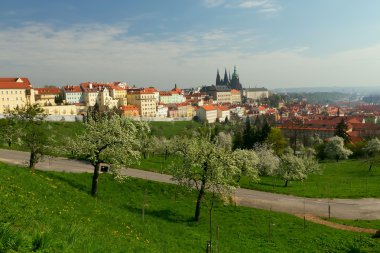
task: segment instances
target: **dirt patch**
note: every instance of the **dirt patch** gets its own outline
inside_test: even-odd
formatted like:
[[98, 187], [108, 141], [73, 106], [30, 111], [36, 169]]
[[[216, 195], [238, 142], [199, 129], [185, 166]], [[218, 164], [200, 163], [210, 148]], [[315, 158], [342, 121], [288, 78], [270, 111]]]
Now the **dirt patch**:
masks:
[[306, 220], [312, 222], [323, 225], [333, 228], [343, 230], [357, 232], [370, 234], [374, 235], [377, 231], [376, 229], [362, 228], [345, 225], [325, 220], [317, 216], [310, 214], [304, 214], [306, 215], [301, 214], [297, 214], [296, 216], [303, 219], [305, 217]]

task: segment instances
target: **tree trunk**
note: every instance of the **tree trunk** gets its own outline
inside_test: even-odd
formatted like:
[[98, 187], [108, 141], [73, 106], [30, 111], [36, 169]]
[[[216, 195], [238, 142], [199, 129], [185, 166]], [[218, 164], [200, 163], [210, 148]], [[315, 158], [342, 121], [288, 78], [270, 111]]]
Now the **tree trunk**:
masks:
[[287, 187], [288, 186], [288, 182], [290, 181], [286, 180], [285, 179], [285, 183], [284, 187]]
[[201, 207], [201, 203], [205, 192], [205, 184], [202, 182], [200, 191], [199, 191], [196, 204], [195, 214], [194, 219], [195, 221], [199, 221]]
[[97, 163], [94, 167], [94, 171], [92, 183], [92, 188], [91, 193], [93, 197], [95, 197], [97, 193], [98, 183], [100, 167], [100, 163]]
[[29, 161], [29, 168], [33, 170], [34, 172], [36, 161], [36, 155], [34, 151], [31, 151]]

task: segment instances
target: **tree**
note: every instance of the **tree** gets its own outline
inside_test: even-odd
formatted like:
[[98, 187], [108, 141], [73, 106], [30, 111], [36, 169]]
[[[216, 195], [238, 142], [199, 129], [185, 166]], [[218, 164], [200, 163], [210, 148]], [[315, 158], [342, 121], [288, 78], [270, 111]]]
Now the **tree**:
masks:
[[244, 141], [242, 131], [238, 129], [239, 130], [235, 131], [233, 139], [233, 149], [239, 149], [244, 147]]
[[378, 138], [374, 138], [370, 140], [369, 140], [363, 149], [366, 153], [367, 154], [367, 158], [366, 160], [369, 164], [369, 171], [373, 170], [372, 169], [372, 166], [378, 163], [380, 163], [380, 157], [379, 159], [380, 153], [380, 141]]
[[143, 132], [140, 136], [140, 151], [142, 154], [144, 159], [146, 159], [148, 154], [153, 150], [153, 148], [152, 144], [153, 144], [152, 140], [152, 136], [150, 136], [148, 132]]
[[328, 142], [325, 146], [325, 147], [324, 151], [327, 157], [334, 159], [338, 162], [341, 159], [348, 159], [348, 156], [352, 154], [352, 151], [349, 150], [344, 147], [344, 139], [338, 136], [333, 136], [335, 137], [330, 138]]
[[133, 121], [127, 118], [114, 115], [109, 118], [102, 118], [97, 121], [90, 119], [88, 123], [86, 123], [84, 132], [69, 141], [68, 148], [72, 151], [74, 155], [89, 161], [94, 168], [91, 193], [94, 196], [96, 196], [98, 187], [98, 182], [101, 164], [106, 163], [110, 164], [116, 176], [117, 174], [117, 169], [122, 165], [126, 166], [139, 160], [140, 156], [139, 148], [140, 145], [139, 138], [142, 133], [149, 132], [149, 127], [145, 122], [139, 121]]
[[251, 133], [255, 130], [251, 128], [251, 124], [250, 119], [247, 115], [245, 123], [245, 127], [243, 131], [243, 146], [245, 149], [249, 149], [253, 147], [253, 142], [252, 138], [253, 134]]
[[281, 157], [281, 163], [276, 173], [281, 179], [285, 180], [284, 188], [288, 186], [289, 181], [302, 181], [307, 178], [308, 174], [315, 172], [318, 168], [318, 164], [313, 153], [308, 150], [301, 156], [295, 156], [292, 152], [284, 153]]
[[232, 138], [230, 134], [228, 133], [223, 132], [219, 132], [217, 136], [215, 138], [215, 142], [218, 146], [223, 148], [229, 151], [231, 150], [232, 146]]
[[59, 93], [54, 99], [55, 103], [59, 105], [63, 103], [63, 97], [61, 93]]
[[273, 147], [274, 152], [278, 155], [281, 155], [286, 147], [288, 146], [288, 144], [281, 131], [279, 128], [271, 128], [267, 138], [266, 142]]
[[246, 176], [252, 181], [257, 181], [258, 179], [258, 169], [259, 159], [256, 153], [252, 150], [240, 149], [236, 149], [232, 154], [234, 158], [237, 168], [240, 169], [240, 173], [238, 175], [237, 182], [240, 182], [241, 176]]
[[21, 133], [21, 129], [17, 127], [17, 123], [15, 119], [13, 118], [8, 118], [5, 120], [0, 121], [0, 138], [6, 141], [7, 144], [10, 149], [15, 142], [19, 142]]
[[345, 144], [349, 143], [350, 139], [350, 138], [347, 132], [348, 130], [348, 126], [344, 120], [343, 117], [340, 122], [337, 125], [335, 129], [335, 136], [337, 136], [343, 138]]
[[37, 104], [33, 105], [27, 105], [24, 107], [18, 107], [11, 111], [6, 114], [6, 119], [9, 123], [9, 125], [16, 135], [12, 137], [12, 139], [16, 138], [20, 140], [20, 143], [22, 147], [30, 151], [29, 163], [28, 167], [33, 170], [34, 170], [36, 164], [42, 159], [49, 147], [52, 142], [53, 137], [48, 130], [47, 124], [44, 120], [47, 115], [43, 113], [43, 109]]
[[194, 217], [194, 221], [198, 221], [200, 217], [201, 205], [202, 201], [207, 190], [212, 191], [213, 194], [221, 197], [229, 196], [237, 184], [236, 181], [236, 177], [240, 172], [239, 168], [236, 165], [231, 153], [211, 142], [209, 136], [198, 136], [190, 139], [178, 139], [176, 145], [177, 149], [177, 153], [180, 159], [178, 163], [172, 165], [171, 168], [173, 179], [182, 185], [190, 189], [195, 187], [198, 193], [197, 198]]
[[254, 150], [259, 159], [258, 165], [258, 169], [259, 173], [261, 176], [268, 175], [274, 175], [275, 171], [277, 171], [278, 167], [279, 167], [280, 161], [279, 157], [275, 154], [274, 150], [272, 149], [270, 145], [263, 143], [265, 144], [256, 144], [254, 148]]

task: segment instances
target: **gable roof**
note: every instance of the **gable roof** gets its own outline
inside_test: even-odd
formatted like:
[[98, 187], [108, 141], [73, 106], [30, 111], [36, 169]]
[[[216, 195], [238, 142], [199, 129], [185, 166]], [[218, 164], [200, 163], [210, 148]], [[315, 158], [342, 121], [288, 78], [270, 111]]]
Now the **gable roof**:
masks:
[[28, 78], [0, 78], [0, 89], [32, 89], [32, 87]]
[[213, 105], [206, 105], [198, 107], [201, 108], [205, 110], [206, 111], [217, 110], [217, 107]]
[[37, 90], [39, 95], [45, 94], [48, 95], [46, 94], [51, 94], [58, 95], [60, 93], [60, 89], [57, 87], [51, 87], [47, 88], [35, 88], [36, 92]]

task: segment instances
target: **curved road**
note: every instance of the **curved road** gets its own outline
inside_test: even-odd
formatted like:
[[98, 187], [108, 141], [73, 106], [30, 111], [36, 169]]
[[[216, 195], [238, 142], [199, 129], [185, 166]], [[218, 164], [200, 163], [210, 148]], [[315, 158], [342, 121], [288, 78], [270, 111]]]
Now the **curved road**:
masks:
[[[237, 189], [235, 194], [236, 204], [243, 206], [277, 211], [300, 215], [306, 214], [310, 214], [323, 217], [328, 217], [330, 208], [330, 216], [335, 218], [344, 219], [365, 219], [369, 220], [380, 219], [380, 199], [369, 198], [361, 199], [317, 199], [300, 197], [245, 189]], [[88, 172], [92, 172], [93, 170], [91, 165], [85, 162], [63, 158], [47, 157], [43, 161], [37, 164], [37, 169], [51, 171], [62, 171], [75, 173]], [[174, 184], [170, 175], [161, 174], [147, 171], [132, 169], [124, 169], [122, 173], [129, 176], [149, 180]], [[22, 165], [28, 164], [27, 163], [29, 153], [25, 152], [0, 149], [0, 161], [13, 164]]]

